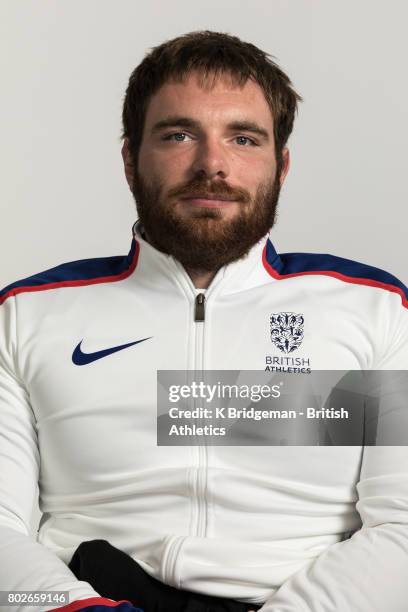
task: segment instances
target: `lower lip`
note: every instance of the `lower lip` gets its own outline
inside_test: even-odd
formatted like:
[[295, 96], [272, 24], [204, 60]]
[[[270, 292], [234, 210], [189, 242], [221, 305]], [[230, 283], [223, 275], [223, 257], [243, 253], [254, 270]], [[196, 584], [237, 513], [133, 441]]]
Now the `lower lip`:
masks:
[[235, 201], [227, 200], [215, 200], [211, 199], [193, 198], [184, 198], [183, 201], [194, 205], [208, 208], [223, 207], [233, 204], [235, 204]]

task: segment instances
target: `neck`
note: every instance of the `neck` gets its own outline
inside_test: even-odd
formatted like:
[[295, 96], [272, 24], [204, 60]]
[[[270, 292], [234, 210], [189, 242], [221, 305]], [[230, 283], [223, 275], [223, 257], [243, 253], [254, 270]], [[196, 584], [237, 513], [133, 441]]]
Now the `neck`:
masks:
[[[184, 267], [187, 273], [191, 279], [196, 289], [207, 289], [211, 282], [215, 276], [217, 271], [204, 271], [196, 269], [189, 268], [185, 266]], [[142, 237], [150, 244], [152, 244], [146, 232], [142, 230]]]
[[216, 274], [216, 271], [209, 271], [211, 272], [196, 270], [184, 266], [188, 275], [189, 275], [194, 285], [198, 289], [207, 289]]

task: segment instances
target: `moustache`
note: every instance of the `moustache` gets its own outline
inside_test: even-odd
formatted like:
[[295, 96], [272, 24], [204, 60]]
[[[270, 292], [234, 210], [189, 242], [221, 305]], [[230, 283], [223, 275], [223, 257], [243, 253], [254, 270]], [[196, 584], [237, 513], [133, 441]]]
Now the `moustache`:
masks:
[[195, 180], [173, 188], [168, 193], [168, 197], [175, 197], [202, 198], [219, 196], [221, 198], [238, 201], [245, 203], [250, 202], [250, 196], [248, 192], [242, 188], [229, 186], [228, 184], [220, 181], [209, 183], [205, 181], [195, 179]]

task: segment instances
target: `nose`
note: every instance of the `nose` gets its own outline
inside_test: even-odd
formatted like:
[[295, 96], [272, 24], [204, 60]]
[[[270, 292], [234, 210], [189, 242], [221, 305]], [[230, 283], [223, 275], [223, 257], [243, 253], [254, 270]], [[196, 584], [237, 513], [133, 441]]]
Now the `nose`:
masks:
[[222, 144], [215, 139], [208, 138], [204, 141], [200, 142], [196, 150], [196, 154], [192, 166], [192, 171], [194, 175], [198, 175], [210, 179], [212, 179], [218, 176], [223, 179], [224, 179], [228, 176], [230, 171], [228, 158], [227, 157], [227, 152]]

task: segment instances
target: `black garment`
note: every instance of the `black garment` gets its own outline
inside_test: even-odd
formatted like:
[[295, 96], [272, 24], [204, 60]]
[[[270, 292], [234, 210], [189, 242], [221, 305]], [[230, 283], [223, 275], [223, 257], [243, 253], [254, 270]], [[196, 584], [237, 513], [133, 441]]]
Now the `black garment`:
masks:
[[135, 607], [140, 608], [145, 612], [246, 612], [250, 610], [258, 610], [261, 606], [256, 604], [244, 603], [231, 599], [210, 596], [177, 589], [162, 583], [149, 575], [130, 557], [104, 540], [92, 540], [81, 543], [76, 550], [68, 566], [78, 579], [88, 582], [101, 596], [116, 600], [129, 600]]

